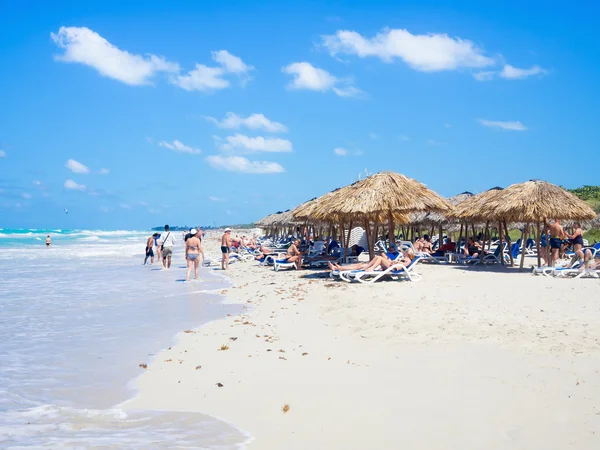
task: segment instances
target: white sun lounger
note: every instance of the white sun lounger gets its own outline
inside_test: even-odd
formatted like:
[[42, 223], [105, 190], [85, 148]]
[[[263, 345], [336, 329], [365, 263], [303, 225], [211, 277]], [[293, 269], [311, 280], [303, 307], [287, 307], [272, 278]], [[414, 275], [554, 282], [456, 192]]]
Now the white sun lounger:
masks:
[[371, 284], [386, 276], [399, 279], [404, 278], [410, 281], [420, 281], [421, 275], [413, 270], [421, 259], [422, 258], [416, 256], [407, 267], [402, 264], [395, 264], [384, 270], [366, 272], [365, 270], [354, 274], [354, 279], [360, 283]]
[[295, 262], [288, 262], [287, 260], [283, 259], [276, 259], [274, 262], [274, 269], [275, 271], [279, 271], [281, 269], [292, 269], [297, 270], [297, 268]]
[[372, 283], [385, 276], [390, 276], [400, 278], [406, 278], [412, 281], [420, 281], [421, 275], [413, 271], [414, 266], [422, 259], [416, 256], [407, 267], [401, 264], [395, 264], [384, 270], [374, 270], [370, 271], [358, 270], [334, 271], [330, 272], [330, 277], [335, 278], [339, 278], [344, 281], [349, 282], [357, 281], [363, 283]]

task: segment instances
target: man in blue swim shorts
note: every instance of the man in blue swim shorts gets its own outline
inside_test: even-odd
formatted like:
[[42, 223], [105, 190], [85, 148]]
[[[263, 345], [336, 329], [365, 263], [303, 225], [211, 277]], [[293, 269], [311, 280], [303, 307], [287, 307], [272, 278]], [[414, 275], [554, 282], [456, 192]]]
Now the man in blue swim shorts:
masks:
[[562, 242], [565, 238], [565, 233], [563, 228], [560, 223], [558, 219], [550, 223], [552, 224], [549, 226], [550, 240], [549, 240], [551, 251], [550, 261], [550, 266], [554, 266], [559, 257], [561, 246], [562, 248]]

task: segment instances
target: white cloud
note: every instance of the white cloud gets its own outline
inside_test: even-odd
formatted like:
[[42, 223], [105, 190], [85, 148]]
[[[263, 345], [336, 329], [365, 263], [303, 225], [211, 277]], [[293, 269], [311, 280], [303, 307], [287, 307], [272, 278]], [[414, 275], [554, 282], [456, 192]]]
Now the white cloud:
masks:
[[32, 195], [28, 193], [22, 193], [21, 196], [25, 199], [31, 199], [32, 197]]
[[37, 186], [40, 186], [41, 184], [41, 182], [36, 180], [37, 181], [33, 181], [33, 184]]
[[354, 31], [344, 30], [338, 30], [335, 35], [322, 36], [323, 44], [333, 57], [339, 54], [353, 54], [362, 58], [372, 56], [377, 57], [386, 62], [391, 62], [397, 58], [401, 59], [413, 69], [426, 72], [449, 70], [455, 70], [461, 68], [479, 68], [494, 65], [494, 60], [484, 55], [482, 51], [471, 41], [459, 38], [452, 38], [445, 34], [430, 34], [414, 35], [405, 29], [384, 29], [372, 38], [366, 38]]
[[131, 209], [131, 206], [128, 204], [123, 204], [123, 203], [119, 205], [120, 208], [125, 209]]
[[251, 152], [292, 152], [292, 143], [288, 140], [279, 138], [256, 136], [258, 137], [250, 137], [236, 132], [235, 135], [226, 137], [224, 141], [228, 142], [222, 145], [222, 148], [226, 150], [238, 149], [239, 148], [247, 150]]
[[481, 71], [473, 74], [473, 77], [478, 81], [488, 81], [493, 79], [497, 73], [498, 72], [492, 71]]
[[213, 196], [209, 196], [208, 199], [214, 202], [225, 202], [225, 199], [224, 199], [217, 197]]
[[523, 79], [531, 76], [548, 74], [547, 70], [535, 65], [528, 69], [522, 69], [506, 64], [501, 71], [483, 71], [472, 74], [477, 81], [488, 81], [494, 79], [497, 75], [505, 79]]
[[531, 76], [538, 75], [542, 75], [547, 73], [547, 71], [539, 66], [535, 65], [528, 69], [522, 69], [514, 67], [510, 65], [506, 64], [503, 69], [499, 74], [500, 77], [507, 79], [523, 79]]
[[524, 131], [528, 128], [519, 121], [494, 121], [482, 119], [477, 119], [483, 126], [490, 127], [494, 127], [514, 131]]
[[89, 28], [83, 27], [66, 27], [62, 26], [57, 33], [51, 33], [51, 37], [58, 47], [64, 49], [64, 53], [54, 58], [59, 61], [83, 64], [95, 68], [101, 75], [118, 80], [129, 85], [140, 85], [149, 84], [149, 80], [158, 72], [179, 72], [179, 65], [167, 61], [163, 58], [152, 54], [144, 56], [129, 53], [116, 47], [104, 38]]
[[381, 137], [377, 134], [373, 132], [369, 132], [368, 134], [370, 139], [375, 140], [379, 140], [380, 138]]
[[172, 83], [188, 91], [204, 91], [222, 89], [226, 88], [230, 86], [230, 82], [222, 77], [226, 72], [220, 67], [211, 67], [201, 64], [196, 64], [195, 69], [191, 71], [189, 71], [187, 75], [179, 75], [174, 78]]
[[175, 140], [171, 143], [164, 141], [159, 142], [159, 146], [170, 149], [170, 150], [184, 153], [193, 154], [200, 154], [201, 150], [187, 146], [178, 140]]
[[91, 171], [88, 167], [81, 163], [75, 160], [71, 159], [69, 159], [66, 164], [65, 167], [66, 167], [70, 170], [75, 173], [82, 174], [87, 174]]
[[450, 129], [448, 128], [452, 128], [452, 125], [448, 123], [446, 123], [445, 122], [444, 127]]
[[157, 214], [162, 212], [162, 210], [154, 208], [150, 208], [146, 211], [150, 212], [148, 213]]
[[249, 71], [253, 70], [253, 67], [245, 64], [240, 58], [231, 54], [225, 50], [212, 52], [212, 58], [220, 65], [215, 67], [207, 66], [203, 64], [196, 64], [195, 69], [189, 71], [187, 75], [177, 75], [171, 78], [171, 82], [176, 85], [188, 91], [209, 91], [227, 88], [231, 85], [230, 81], [224, 77], [228, 74], [235, 74], [243, 78], [244, 81], [247, 80], [247, 75]]
[[213, 51], [212, 56], [213, 60], [222, 66], [224, 70], [230, 73], [240, 74], [244, 74], [254, 69], [253, 67], [245, 64], [242, 59], [229, 53], [228, 51], [224, 50], [220, 50], [218, 51]]
[[103, 206], [102, 206], [99, 208], [100, 212], [107, 213], [109, 212], [109, 209], [107, 207]]
[[73, 190], [77, 190], [82, 191], [86, 190], [86, 186], [81, 184], [79, 184], [74, 181], [70, 179], [69, 179], [64, 182], [64, 186], [66, 189]]
[[341, 147], [335, 147], [333, 151], [335, 155], [340, 156], [347, 156], [348, 152], [349, 151]]
[[304, 89], [322, 91], [326, 91], [332, 88], [337, 83], [337, 78], [325, 70], [316, 68], [307, 62], [297, 62], [288, 65], [282, 69], [283, 72], [292, 75], [294, 78], [287, 87], [294, 89]]
[[285, 169], [280, 165], [278, 163], [265, 161], [250, 161], [244, 157], [236, 156], [226, 156], [214, 155], [206, 157], [208, 162], [213, 168], [220, 170], [226, 170], [236, 172], [259, 174], [268, 174], [285, 172]]
[[287, 86], [289, 89], [310, 90], [325, 92], [332, 89], [338, 96], [345, 97], [354, 97], [364, 95], [363, 91], [353, 86], [351, 80], [345, 80], [337, 78], [326, 71], [315, 67], [311, 64], [307, 62], [296, 62], [282, 68], [282, 71], [287, 74], [292, 75], [293, 79]]
[[254, 130], [259, 129], [269, 132], [275, 133], [280, 132], [287, 132], [288, 130], [286, 126], [280, 123], [271, 121], [266, 117], [263, 114], [255, 113], [245, 118], [231, 112], [227, 112], [225, 118], [220, 121], [218, 119], [208, 116], [204, 116], [204, 118], [216, 124], [219, 128], [232, 129], [237, 129], [244, 127]]
[[2, 158], [6, 157], [6, 153], [5, 151], [0, 149], [0, 158]]
[[401, 135], [400, 137], [399, 135], [399, 140], [404, 141], [409, 141], [410, 139], [409, 137], [405, 135]]
[[100, 169], [98, 173], [101, 175], [108, 175], [110, 172], [110, 170], [106, 168], [101, 168], [103, 169]]
[[363, 97], [363, 98], [367, 96], [364, 91], [351, 85], [341, 87], [333, 87], [332, 89], [338, 96], [343, 97]]

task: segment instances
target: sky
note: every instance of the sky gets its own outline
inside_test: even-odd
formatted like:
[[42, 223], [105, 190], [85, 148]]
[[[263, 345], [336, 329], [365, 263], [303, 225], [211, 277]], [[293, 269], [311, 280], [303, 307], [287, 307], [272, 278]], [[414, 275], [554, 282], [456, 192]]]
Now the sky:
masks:
[[373, 173], [388, 170], [411, 176], [446, 197], [540, 178], [569, 188], [598, 183], [600, 95], [600, 40], [595, 38], [600, 6], [595, 2], [545, 2], [415, 1], [172, 1], [0, 1], [0, 228], [56, 228], [137, 229], [167, 224], [210, 225], [249, 223], [277, 210], [284, 210]]

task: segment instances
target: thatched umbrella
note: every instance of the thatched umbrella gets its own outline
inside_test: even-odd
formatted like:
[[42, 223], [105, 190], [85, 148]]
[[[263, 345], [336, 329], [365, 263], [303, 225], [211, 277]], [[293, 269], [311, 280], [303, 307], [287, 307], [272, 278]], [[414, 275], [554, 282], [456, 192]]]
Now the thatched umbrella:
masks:
[[[462, 222], [469, 223], [474, 227], [474, 223], [485, 223], [484, 241], [488, 233], [490, 218], [485, 216], [482, 212], [482, 208], [492, 199], [499, 195], [503, 190], [503, 188], [497, 186], [468, 198], [456, 206], [452, 214], [453, 217], [461, 221], [461, 236], [462, 234]], [[500, 240], [500, 247], [503, 247], [503, 241], [502, 224], [500, 220], [498, 222], [498, 232]], [[501, 263], [504, 264], [504, 260], [501, 254]], [[508, 234], [508, 229], [506, 225], [505, 226], [506, 233]], [[490, 244], [491, 242], [491, 232], [490, 234]], [[483, 252], [481, 256], [483, 257]]]
[[[390, 227], [390, 239], [394, 240], [394, 221], [407, 224], [409, 220], [408, 214], [419, 211], [438, 211], [446, 213], [452, 211], [452, 205], [436, 193], [417, 181], [400, 174], [392, 172], [381, 172], [354, 183], [331, 193], [317, 200], [315, 206], [311, 208], [310, 215], [313, 219], [344, 221], [363, 223], [369, 231], [369, 222], [374, 222], [375, 226], [374, 235], [380, 221], [388, 220]], [[370, 242], [370, 255], [374, 254], [372, 249], [374, 242]]]
[[[439, 230], [440, 240], [443, 231], [444, 225], [455, 224], [458, 222], [455, 218], [446, 214], [436, 211], [428, 211], [426, 212], [420, 212], [411, 214], [410, 221], [412, 225], [421, 226], [430, 226], [433, 231], [433, 226], [438, 226]], [[474, 196], [471, 192], [466, 191], [451, 197], [447, 198], [447, 201], [456, 208], [460, 204]], [[454, 229], [457, 227], [452, 227], [450, 228]]]
[[[537, 223], [537, 238], [538, 264], [540, 264], [539, 256], [540, 224], [550, 218], [557, 219], [590, 220], [595, 218], [596, 214], [588, 204], [573, 194], [560, 187], [544, 181], [532, 180], [527, 182], [511, 185], [500, 194], [486, 203], [482, 208], [482, 212], [485, 216], [516, 222]], [[524, 253], [521, 259], [521, 269], [524, 262]]]

